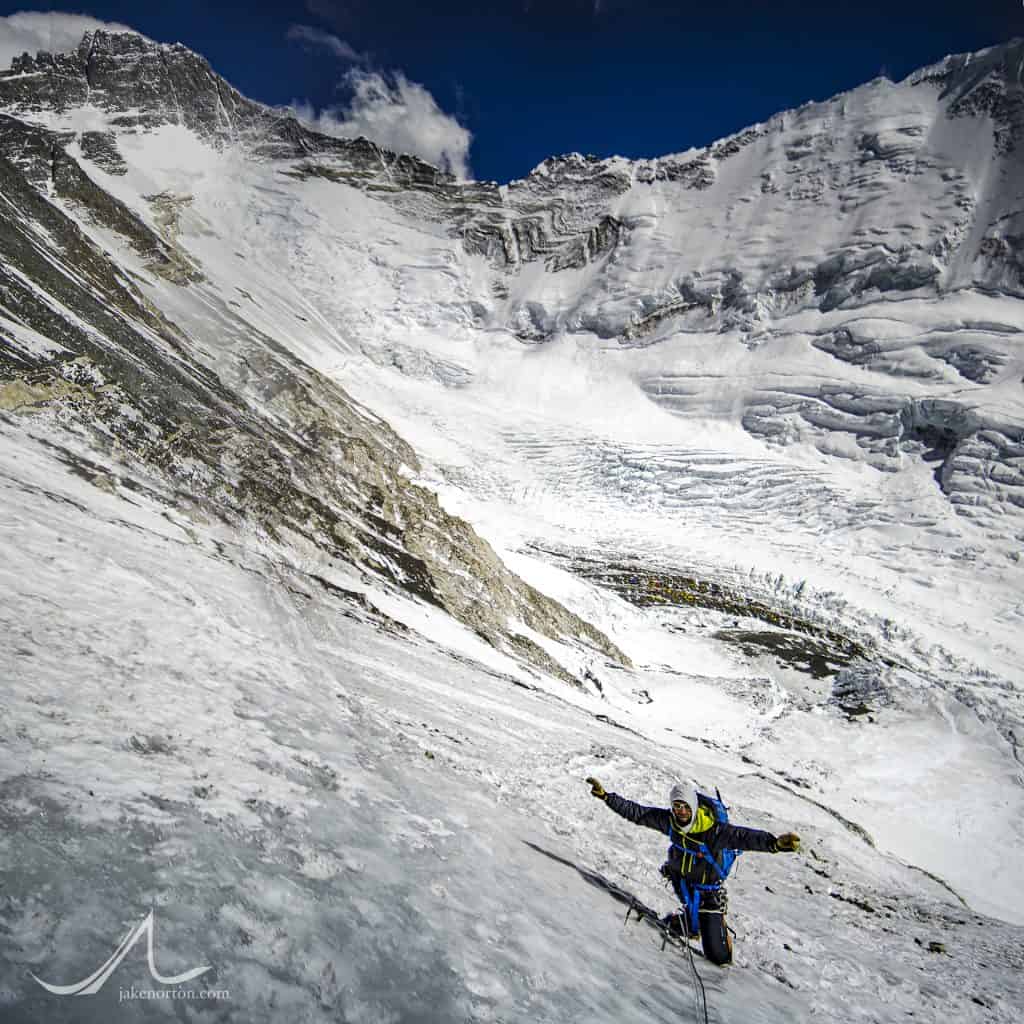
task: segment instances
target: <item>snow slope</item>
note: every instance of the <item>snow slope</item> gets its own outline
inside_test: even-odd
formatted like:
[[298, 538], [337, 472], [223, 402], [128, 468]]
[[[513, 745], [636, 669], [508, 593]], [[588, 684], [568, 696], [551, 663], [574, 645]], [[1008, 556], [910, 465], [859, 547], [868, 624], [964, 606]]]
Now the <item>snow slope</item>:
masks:
[[[517, 679], [514, 662], [500, 670], [472, 657], [472, 638], [434, 629], [402, 638], [320, 588], [305, 574], [203, 529], [188, 533], [143, 498], [130, 505], [51, 464], [37, 441], [8, 435], [3, 456], [4, 524], [9, 542], [3, 568], [5, 689], [2, 743], [12, 766], [2, 783], [4, 890], [0, 980], [10, 1021], [152, 1020], [160, 1015], [155, 1003], [121, 999], [121, 990], [151, 986], [140, 949], [130, 955], [95, 997], [51, 997], [26, 975], [69, 984], [103, 961], [126, 929], [154, 907], [157, 967], [165, 974], [211, 963], [204, 985], [231, 994], [212, 1007], [189, 1001], [189, 1019], [226, 1021], [537, 1020], [669, 1021], [693, 1016], [694, 998], [686, 961], [640, 924], [623, 928], [623, 907], [585, 877], [595, 871], [663, 909], [670, 903], [656, 876], [663, 841], [611, 817], [581, 782], [590, 771], [625, 793], [655, 801], [682, 770], [721, 785], [737, 819], [765, 828], [799, 828], [808, 853], [797, 857], [745, 855], [731, 887], [738, 964], [726, 972], [699, 964], [714, 1020], [881, 1020], [952, 1013], [965, 1020], [1015, 1020], [1021, 1001], [1020, 931], [958, 906], [943, 887], [885, 855], [791, 790], [764, 780], [732, 752], [677, 738], [647, 737], [595, 718], [600, 701], [576, 704]], [[692, 693], [695, 683], [681, 676], [675, 687]]]
[[[13, 1020], [111, 1020], [116, 988], [88, 1000], [47, 997], [25, 973], [70, 982], [105, 960], [124, 931], [155, 906], [161, 970], [213, 963], [228, 1005], [188, 1008], [196, 1020], [658, 1020], [692, 1013], [688, 968], [643, 929], [621, 930], [622, 907], [578, 870], [598, 872], [662, 909], [660, 840], [610, 818], [581, 782], [590, 773], [635, 799], [660, 802], [674, 776], [692, 773], [732, 801], [737, 821], [805, 836], [800, 857], [745, 857], [731, 887], [738, 970], [704, 974], [715, 1020], [892, 1020], [913, 1014], [1013, 1021], [1020, 1010], [1020, 926], [1024, 924], [1020, 475], [1024, 317], [1012, 254], [1021, 178], [1004, 103], [965, 112], [971, 64], [954, 59], [897, 84], [882, 81], [779, 117], [707, 150], [639, 164], [560, 157], [510, 186], [412, 184], [387, 160], [370, 173], [339, 152], [267, 153], [268, 139], [225, 139], [141, 113], [127, 130], [100, 94], [62, 108], [10, 109], [42, 130], [65, 132], [66, 153], [164, 242], [175, 273], [155, 271], [152, 254], [44, 181], [38, 186], [182, 334], [182, 359], [227, 381], [255, 354], [280, 349], [344, 388], [391, 425], [421, 458], [418, 480], [487, 539], [513, 572], [602, 631], [633, 664], [555, 642], [520, 622], [518, 632], [587, 686], [578, 689], [491, 645], [435, 608], [296, 539], [216, 522], [159, 502], [128, 456], [94, 450], [60, 401], [4, 408], [0, 449], [4, 493], [2, 774], [5, 856], [0, 978]], [[54, 344], [1, 307], [0, 340], [41, 357]], [[1017, 50], [1011, 46], [975, 59], [983, 86]], [[95, 157], [95, 135], [111, 135], [117, 159]], [[115, 1012], [146, 1021], [154, 1007], [124, 1002]], [[116, 978], [147, 980], [138, 952]], [[94, 469], [73, 475], [69, 447]]]
[[[1000, 816], [1017, 842], [1020, 803], [1019, 766], [1012, 749], [1021, 714], [1020, 571], [1015, 533], [961, 517], [936, 485], [930, 463], [901, 454], [899, 473], [880, 472], [852, 442], [827, 455], [804, 444], [773, 450], [741, 430], [734, 387], [744, 377], [766, 392], [776, 379], [791, 393], [820, 379], [808, 363], [825, 357], [778, 334], [752, 352], [729, 336], [673, 337], [655, 348], [624, 349], [569, 334], [528, 349], [500, 329], [476, 326], [468, 314], [481, 266], [437, 225], [399, 216], [372, 196], [316, 178], [282, 187], [279, 167], [240, 164], [233, 153], [193, 155], [177, 129], [165, 129], [122, 147], [146, 177], [99, 180], [117, 194], [191, 191], [179, 230], [195, 259], [219, 294], [237, 294], [244, 318], [338, 380], [391, 422], [431, 462], [425, 480], [504, 553], [554, 545], [742, 581], [764, 573], [772, 590], [801, 588], [800, 607], [870, 636], [908, 670], [891, 681], [906, 717], [882, 726], [862, 745], [843, 740], [834, 762], [810, 775], [851, 816], [863, 802], [887, 848], [942, 874], [987, 908], [1022, 918], [1024, 893], [1002, 849], [980, 851], [942, 842], [942, 828], [967, 806]], [[1020, 300], [967, 295], [935, 301], [907, 300], [915, 315], [995, 322]], [[933, 750], [947, 750], [920, 796], [939, 831], [905, 826], [906, 785], [919, 755], [893, 756], [893, 749]], [[648, 401], [650, 375], [686, 361], [693, 400], [684, 419]], [[818, 744], [820, 705], [792, 737], [782, 724], [759, 738], [759, 758], [784, 765], [786, 745]], [[959, 704], [951, 713], [946, 703], [961, 697], [980, 719], [975, 738], [998, 769], [979, 773], [963, 770]], [[201, 336], [204, 313], [190, 294], [160, 282], [149, 295], [178, 322]], [[659, 659], [701, 673], [688, 651], [672, 648]], [[778, 671], [731, 656], [729, 672]], [[675, 700], [670, 714], [692, 722], [695, 710]], [[977, 875], [977, 857], [990, 858], [984, 878]]]

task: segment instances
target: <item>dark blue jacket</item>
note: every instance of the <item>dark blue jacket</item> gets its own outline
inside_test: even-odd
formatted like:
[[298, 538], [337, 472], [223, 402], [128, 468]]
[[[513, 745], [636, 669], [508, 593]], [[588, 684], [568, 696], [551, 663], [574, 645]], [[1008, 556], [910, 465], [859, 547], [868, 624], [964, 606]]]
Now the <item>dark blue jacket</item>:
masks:
[[693, 832], [683, 832], [678, 826], [670, 809], [644, 806], [614, 793], [608, 793], [605, 801], [612, 810], [634, 824], [653, 829], [665, 835], [672, 844], [669, 850], [667, 864], [669, 871], [695, 884], [712, 884], [720, 880], [718, 875], [705, 859], [696, 854], [702, 843], [719, 862], [721, 851], [728, 849], [761, 852], [776, 852], [776, 837], [765, 831], [717, 822], [711, 805], [701, 798], [697, 812], [698, 820]]

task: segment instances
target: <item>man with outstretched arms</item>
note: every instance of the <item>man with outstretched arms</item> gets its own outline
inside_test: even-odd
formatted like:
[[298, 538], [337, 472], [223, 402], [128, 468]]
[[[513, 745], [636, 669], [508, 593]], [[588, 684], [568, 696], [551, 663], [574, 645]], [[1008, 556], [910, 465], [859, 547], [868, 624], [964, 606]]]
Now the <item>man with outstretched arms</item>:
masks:
[[694, 934], [697, 920], [705, 956], [713, 963], [724, 965], [732, 961], [732, 945], [725, 919], [726, 897], [723, 882], [737, 854], [743, 851], [774, 853], [799, 851], [800, 837], [790, 832], [777, 836], [765, 831], [729, 824], [726, 808], [720, 800], [701, 793], [693, 780], [674, 784], [669, 792], [669, 808], [642, 805], [615, 793], [607, 792], [596, 778], [588, 777], [592, 795], [605, 802], [610, 809], [634, 824], [653, 829], [667, 836], [670, 842], [667, 859], [660, 870], [682, 902], [685, 912], [669, 915], [664, 922], [672, 934]]

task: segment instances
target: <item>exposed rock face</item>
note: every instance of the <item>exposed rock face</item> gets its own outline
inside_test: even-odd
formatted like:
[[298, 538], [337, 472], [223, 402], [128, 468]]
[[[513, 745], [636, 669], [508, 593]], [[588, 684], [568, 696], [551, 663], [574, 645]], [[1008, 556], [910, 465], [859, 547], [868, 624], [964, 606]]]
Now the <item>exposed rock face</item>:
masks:
[[165, 123], [179, 123], [205, 135], [228, 135], [270, 123], [266, 109], [243, 98], [212, 71], [206, 60], [178, 44], [172, 46], [156, 45], [134, 34], [86, 33], [76, 52], [54, 55], [45, 52], [14, 59], [9, 75], [0, 77], [0, 95], [4, 106], [26, 113], [47, 109], [59, 112], [89, 104], [120, 114], [118, 127], [143, 128]]
[[[365, 139], [335, 139], [304, 129], [292, 115], [248, 100], [213, 71], [206, 60], [180, 44], [155, 44], [131, 33], [86, 32], [76, 52], [54, 55], [44, 52], [14, 59], [10, 72], [0, 72], [0, 108], [26, 116], [43, 111], [63, 112], [88, 105], [111, 114], [111, 125], [118, 131], [137, 132], [167, 124], [182, 125], [216, 146], [244, 143], [257, 155], [277, 159], [314, 154], [342, 155], [354, 180], [371, 177], [377, 180], [383, 169], [397, 185], [426, 187], [450, 183], [452, 177], [415, 158], [387, 152]], [[115, 137], [109, 133], [86, 132], [83, 144], [91, 149], [90, 158], [119, 168]]]
[[[546, 161], [525, 180], [508, 187], [504, 213], [529, 207], [535, 218], [525, 259], [547, 256], [573, 220], [554, 214], [571, 195], [571, 209], [592, 224], [616, 206], [616, 243], [630, 244], [630, 218], [621, 214], [623, 194], [642, 197], [641, 185], [659, 189], [659, 199], [692, 208], [694, 218], [716, 218], [714, 244], [726, 258], [709, 268], [706, 253], [689, 245], [684, 230], [658, 254], [675, 272], [661, 293], [636, 298], [645, 308], [608, 326], [628, 340], [667, 320], [684, 328], [763, 328], [765, 319], [808, 307], [827, 312], [902, 293], [935, 294], [970, 285], [993, 287], [1020, 296], [1020, 211], [1009, 181], [1024, 171], [1017, 141], [1024, 132], [1024, 88], [1018, 75], [1024, 44], [1016, 43], [977, 55], [951, 58], [896, 85], [881, 80], [822, 104], [809, 104], [698, 152], [648, 161], [600, 160], [575, 156]], [[929, 137], [972, 117], [980, 147], [992, 143], [997, 172], [977, 183], [968, 165], [974, 154], [961, 143], [932, 143]], [[782, 238], [806, 236], [799, 223], [816, 207], [817, 217], [835, 222], [827, 252], [795, 248]], [[575, 322], [589, 331], [609, 317], [589, 314]], [[782, 242], [774, 254], [764, 243], [774, 234]], [[685, 197], [687, 192], [705, 193], [698, 207]], [[700, 301], [686, 301], [699, 279]], [[549, 212], [546, 223], [536, 212], [538, 205]], [[722, 235], [730, 236], [732, 245], [721, 246]], [[856, 230], [842, 228], [848, 217]], [[810, 243], [821, 232], [805, 233]], [[497, 250], [499, 260], [512, 247]]]
[[506, 201], [488, 203], [483, 211], [475, 211], [460, 225], [467, 250], [484, 255], [498, 266], [511, 268], [541, 259], [550, 272], [580, 267], [613, 251], [620, 240], [623, 225], [607, 211], [616, 197], [628, 191], [632, 181], [627, 169], [617, 168], [595, 158], [573, 155], [546, 161], [525, 181], [510, 184]]
[[[64, 148], [73, 137], [30, 126], [17, 119], [0, 115], [0, 134], [7, 160], [15, 162], [8, 169], [12, 188], [19, 187], [15, 177], [15, 166], [36, 189], [58, 195], [91, 221], [122, 236], [146, 262], [149, 268], [168, 279], [183, 283], [200, 279], [201, 275], [181, 250], [158, 236], [138, 219], [126, 206], [94, 183]], [[106, 141], [97, 152], [94, 144], [83, 143], [83, 151], [90, 151], [110, 167], [117, 147], [108, 136], [102, 136]], [[123, 161], [113, 161], [114, 168], [123, 168]], [[84, 133], [93, 136], [99, 133]]]
[[[573, 154], [544, 161], [528, 178], [500, 190], [485, 182], [456, 187], [450, 177], [413, 158], [388, 153], [366, 140], [332, 139], [303, 128], [293, 117], [248, 100], [212, 71], [207, 61], [179, 44], [157, 45], [132, 34], [87, 33], [75, 53], [25, 55], [0, 74], [0, 106], [13, 112], [66, 111], [87, 104], [112, 113], [118, 130], [142, 130], [164, 124], [180, 124], [218, 145], [243, 142], [255, 153], [277, 159], [314, 155], [337, 160], [305, 169], [350, 185], [431, 190], [445, 202], [438, 214], [460, 231], [467, 249], [509, 269], [540, 259], [553, 273], [605, 258], [628, 239], [628, 224], [615, 209], [621, 197], [643, 185], [698, 192], [730, 190], [726, 200], [755, 204], [744, 220], [771, 218], [780, 196], [791, 204], [822, 204], [822, 216], [853, 213], [915, 177], [926, 191], [931, 176], [940, 176], [945, 200], [939, 221], [928, 226], [931, 239], [895, 246], [883, 240], [864, 244], [876, 231], [861, 229], [822, 259], [807, 251], [755, 276], [742, 266], [723, 269], [704, 289], [717, 300], [712, 319], [729, 324], [729, 309], [754, 310], [762, 299], [776, 312], [810, 304], [827, 311], [862, 296], [950, 287], [947, 270], [952, 262], [976, 264], [983, 284], [996, 275], [1004, 286], [1021, 287], [1017, 235], [994, 226], [970, 241], [975, 253], [966, 261], [961, 244], [995, 197], [980, 195], [947, 152], [928, 147], [929, 121], [990, 118], [996, 153], [1006, 160], [1006, 171], [1021, 170], [1016, 141], [1024, 132], [1024, 90], [1017, 74], [1024, 48], [1020, 42], [970, 55], [956, 56], [914, 74], [898, 87], [881, 81], [822, 104], [811, 104], [698, 151], [650, 161], [605, 160]], [[894, 128], [890, 110], [876, 110], [880, 91], [904, 94], [924, 89], [935, 110], [908, 112]], [[87, 157], [118, 173], [122, 163], [113, 133], [85, 132], [81, 141]], [[749, 194], [719, 182], [719, 167], [749, 159], [752, 189]], [[683, 277], [678, 275], [655, 323], [679, 314]], [[652, 309], [618, 326], [637, 335], [636, 324], [660, 310]], [[855, 117], [849, 105], [862, 93], [867, 116]], [[603, 318], [584, 315], [577, 325], [588, 329]]]
[[112, 132], [93, 132], [87, 131], [82, 133], [81, 140], [83, 155], [89, 160], [109, 173], [116, 175], [124, 175], [127, 171], [127, 166], [117, 147], [117, 136]]
[[948, 111], [952, 117], [975, 117], [986, 114], [991, 120], [997, 152], [1004, 154], [1012, 154], [1024, 136], [1024, 93], [1021, 89], [1020, 69], [1024, 60], [1024, 40], [1018, 39], [1004, 46], [996, 46], [975, 54], [950, 55], [943, 61], [915, 73], [907, 80], [914, 84], [926, 82], [941, 87], [944, 97], [952, 101]]
[[[61, 207], [117, 235], [146, 260], [148, 269], [183, 287], [202, 287], [202, 277], [176, 245], [155, 234], [129, 208], [96, 186], [61, 145], [68, 140], [8, 117], [0, 123], [6, 157], [0, 157], [0, 407], [8, 415], [39, 417], [89, 439], [89, 448], [117, 461], [121, 489], [142, 488], [193, 518], [213, 519], [262, 534], [283, 550], [299, 545], [326, 560], [354, 566], [447, 610], [494, 645], [570, 681], [578, 681], [537, 644], [522, 635], [520, 623], [550, 639], [570, 641], [620, 663], [628, 661], [603, 634], [514, 576], [467, 524], [445, 513], [433, 494], [407, 479], [418, 466], [416, 454], [382, 421], [356, 406], [345, 393], [233, 314], [212, 292], [204, 300], [222, 316], [221, 337], [234, 336], [229, 352], [220, 352], [216, 371], [204, 362], [202, 345], [156, 310]], [[110, 474], [83, 463], [70, 444], [61, 456], [103, 487], [112, 487]], [[151, 197], [168, 225], [175, 205], [166, 197]]]

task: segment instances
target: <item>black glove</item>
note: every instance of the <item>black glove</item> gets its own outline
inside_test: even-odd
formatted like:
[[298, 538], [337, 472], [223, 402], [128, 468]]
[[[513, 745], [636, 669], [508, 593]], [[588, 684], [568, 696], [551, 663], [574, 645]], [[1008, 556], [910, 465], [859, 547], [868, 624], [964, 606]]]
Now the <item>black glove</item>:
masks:
[[586, 781], [591, 787], [591, 795], [599, 799], [603, 800], [606, 798], [607, 794], [601, 783], [595, 777], [587, 777]]

